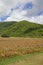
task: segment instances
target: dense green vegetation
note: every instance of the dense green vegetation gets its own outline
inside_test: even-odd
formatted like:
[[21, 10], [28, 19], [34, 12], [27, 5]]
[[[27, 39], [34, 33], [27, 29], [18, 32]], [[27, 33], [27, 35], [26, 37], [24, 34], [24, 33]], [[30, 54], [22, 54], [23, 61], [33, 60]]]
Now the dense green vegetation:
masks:
[[[24, 20], [19, 22], [2, 22], [2, 23], [0, 23], [0, 35], [2, 37], [4, 36], [5, 37], [5, 36], [8, 36], [8, 37], [31, 37], [32, 38], [33, 37], [33, 38], [39, 38], [40, 37], [40, 38], [43, 38], [43, 25], [40, 24], [32, 23]], [[4, 36], [4, 35], [6, 35]]]

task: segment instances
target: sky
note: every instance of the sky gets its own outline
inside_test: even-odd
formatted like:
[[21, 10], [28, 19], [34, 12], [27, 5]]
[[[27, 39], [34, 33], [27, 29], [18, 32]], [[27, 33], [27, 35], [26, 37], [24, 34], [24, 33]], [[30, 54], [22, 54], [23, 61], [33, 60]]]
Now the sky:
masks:
[[43, 0], [0, 0], [0, 22], [9, 21], [18, 21], [25, 20], [36, 23], [43, 24]]

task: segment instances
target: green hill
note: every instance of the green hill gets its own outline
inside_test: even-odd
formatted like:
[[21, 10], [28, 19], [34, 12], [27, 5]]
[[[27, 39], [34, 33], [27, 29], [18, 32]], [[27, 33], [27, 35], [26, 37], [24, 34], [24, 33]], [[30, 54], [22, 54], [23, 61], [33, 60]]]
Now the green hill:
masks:
[[0, 23], [0, 37], [3, 37], [5, 34], [5, 36], [16, 37], [26, 37], [39, 38], [43, 38], [43, 25], [39, 24], [33, 23], [23, 20], [24, 21], [16, 22], [4, 22]]

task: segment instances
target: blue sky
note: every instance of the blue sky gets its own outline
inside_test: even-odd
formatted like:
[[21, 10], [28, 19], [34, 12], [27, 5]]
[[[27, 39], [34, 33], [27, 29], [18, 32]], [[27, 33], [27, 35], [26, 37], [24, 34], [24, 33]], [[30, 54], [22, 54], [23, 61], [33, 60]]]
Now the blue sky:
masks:
[[27, 20], [31, 22], [43, 24], [43, 0], [0, 0], [0, 22], [3, 21], [1, 22], [6, 21], [14, 21]]
[[33, 3], [32, 2], [29, 2], [25, 3], [25, 4], [23, 8], [23, 10], [26, 10], [34, 8], [33, 7]]

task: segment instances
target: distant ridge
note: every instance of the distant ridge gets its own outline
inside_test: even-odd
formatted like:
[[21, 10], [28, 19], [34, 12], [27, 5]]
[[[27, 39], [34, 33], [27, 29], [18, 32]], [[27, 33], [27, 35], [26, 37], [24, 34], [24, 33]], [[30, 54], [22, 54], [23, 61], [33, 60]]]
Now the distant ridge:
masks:
[[0, 22], [0, 37], [3, 37], [1, 36], [6, 35], [10, 37], [23, 37], [36, 38], [43, 38], [43, 25], [35, 23], [30, 22], [25, 20], [18, 22], [11, 21], [13, 22]]

